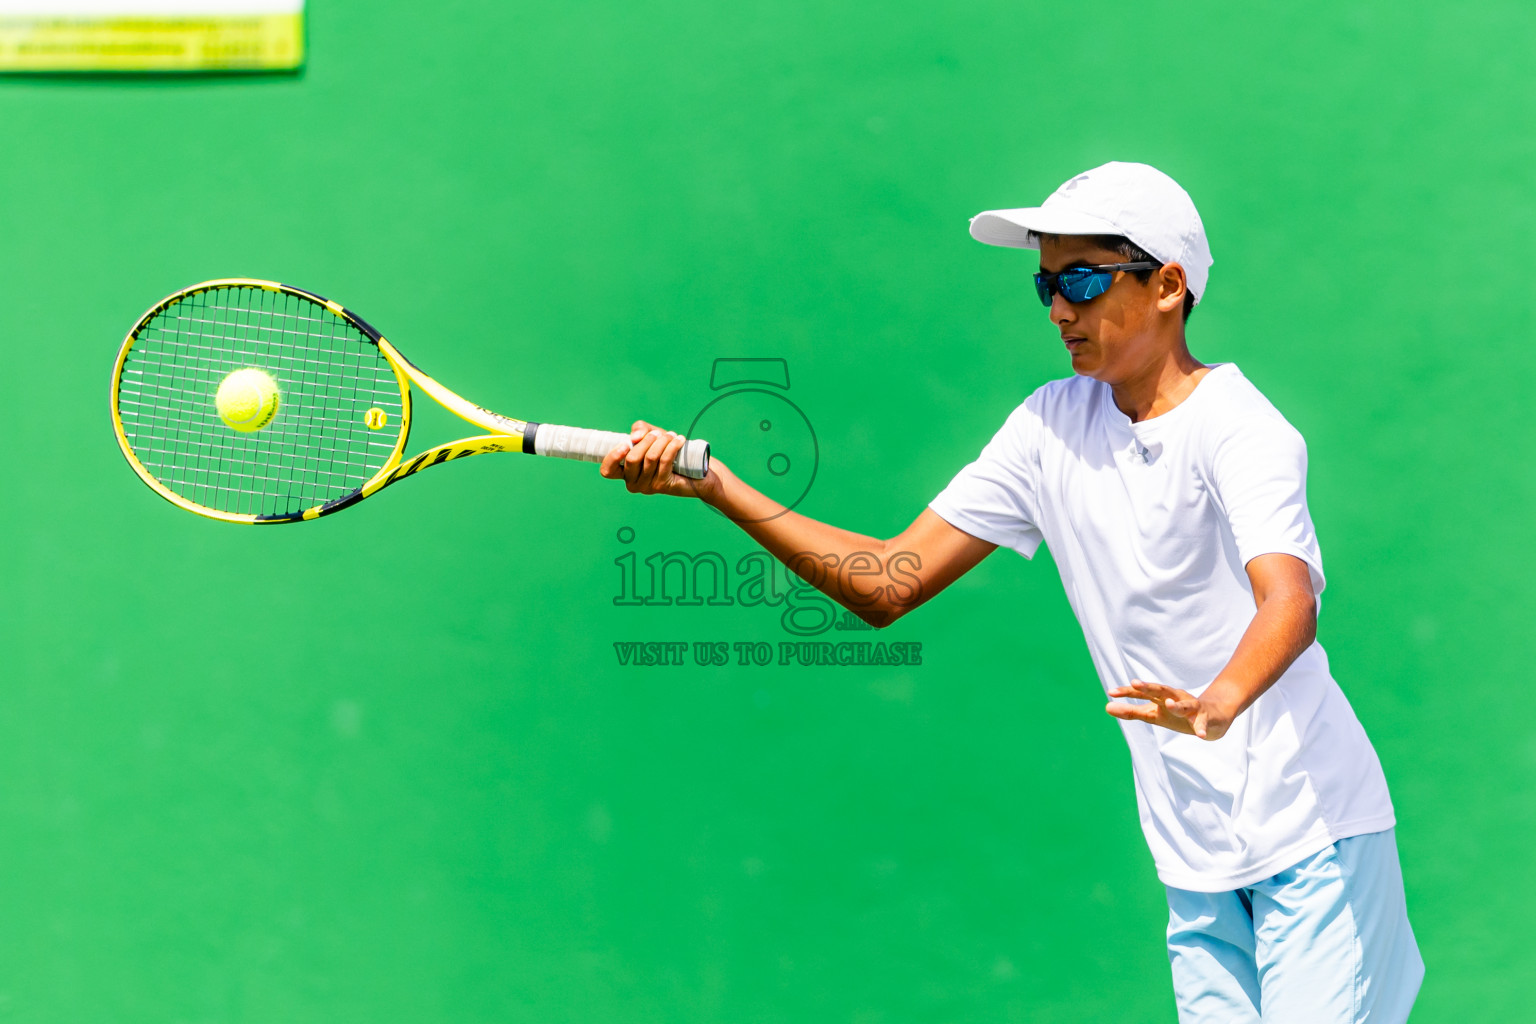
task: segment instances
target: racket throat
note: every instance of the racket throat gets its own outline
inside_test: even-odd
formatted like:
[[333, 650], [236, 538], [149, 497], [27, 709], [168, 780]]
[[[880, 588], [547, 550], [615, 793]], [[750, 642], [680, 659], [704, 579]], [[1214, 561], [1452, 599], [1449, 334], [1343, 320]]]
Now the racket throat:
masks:
[[440, 465], [453, 460], [480, 454], [506, 452], [522, 452], [522, 443], [519, 437], [498, 434], [467, 438], [431, 448], [403, 462], [388, 472], [382, 474], [363, 488], [360, 497], [366, 497], [388, 485], [430, 467]]

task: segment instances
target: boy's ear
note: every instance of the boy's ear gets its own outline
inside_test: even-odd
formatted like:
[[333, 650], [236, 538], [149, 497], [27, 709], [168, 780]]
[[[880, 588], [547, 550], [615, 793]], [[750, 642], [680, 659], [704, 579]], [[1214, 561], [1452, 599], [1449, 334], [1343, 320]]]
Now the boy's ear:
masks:
[[1156, 272], [1159, 289], [1157, 304], [1159, 311], [1164, 312], [1180, 311], [1181, 316], [1187, 289], [1187, 278], [1183, 267], [1177, 263], [1167, 263]]

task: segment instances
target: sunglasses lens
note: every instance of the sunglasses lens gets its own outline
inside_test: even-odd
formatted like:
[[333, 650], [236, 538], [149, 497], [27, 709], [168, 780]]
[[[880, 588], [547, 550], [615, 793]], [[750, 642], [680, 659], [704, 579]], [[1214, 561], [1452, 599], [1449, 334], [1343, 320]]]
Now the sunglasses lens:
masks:
[[1097, 297], [1106, 291], [1113, 280], [1113, 273], [1089, 268], [1075, 268], [1062, 273], [1059, 283], [1059, 287], [1063, 296], [1073, 303], [1082, 303]]
[[1038, 297], [1043, 305], [1048, 307], [1051, 303], [1051, 298], [1052, 288], [1047, 275], [1042, 273], [1036, 273], [1034, 276], [1034, 281]]
[[1071, 303], [1083, 303], [1097, 297], [1107, 291], [1114, 278], [1113, 272], [1086, 267], [1077, 267], [1056, 274], [1036, 273], [1034, 279], [1038, 297], [1043, 305], [1050, 307], [1053, 293], [1059, 293]]

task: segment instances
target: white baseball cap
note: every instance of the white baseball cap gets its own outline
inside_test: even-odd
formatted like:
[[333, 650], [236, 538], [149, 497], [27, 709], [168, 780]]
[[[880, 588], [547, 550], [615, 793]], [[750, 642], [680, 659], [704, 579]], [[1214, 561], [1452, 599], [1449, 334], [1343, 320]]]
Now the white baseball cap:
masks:
[[1172, 178], [1150, 166], [1141, 163], [1111, 162], [1077, 175], [1060, 186], [1040, 207], [986, 211], [970, 219], [970, 234], [979, 241], [991, 245], [1039, 249], [1039, 235], [1121, 235], [1162, 263], [1179, 263], [1185, 270], [1187, 285], [1197, 304], [1202, 298], [1213, 261], [1201, 219], [1189, 195]]

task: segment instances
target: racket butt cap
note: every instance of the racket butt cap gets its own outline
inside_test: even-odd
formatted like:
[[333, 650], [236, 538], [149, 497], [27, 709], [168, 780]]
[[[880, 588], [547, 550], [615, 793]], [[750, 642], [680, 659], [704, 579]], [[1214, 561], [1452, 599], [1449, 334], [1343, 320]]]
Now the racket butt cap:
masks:
[[693, 479], [701, 479], [708, 475], [710, 457], [710, 446], [708, 440], [694, 439], [685, 443], [674, 464], [674, 471], [685, 477]]

